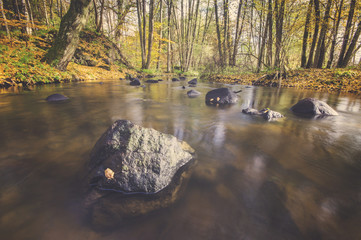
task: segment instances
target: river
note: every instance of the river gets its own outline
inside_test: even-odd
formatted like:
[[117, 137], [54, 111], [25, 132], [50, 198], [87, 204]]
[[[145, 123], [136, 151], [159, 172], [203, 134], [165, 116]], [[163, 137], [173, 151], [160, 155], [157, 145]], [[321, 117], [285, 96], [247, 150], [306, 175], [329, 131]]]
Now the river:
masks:
[[[174, 82], [166, 79], [159, 83], [136, 87], [130, 86], [127, 81], [111, 80], [83, 82], [41, 86], [15, 92], [1, 91], [0, 99], [0, 239], [87, 239], [277, 239], [361, 239], [361, 99], [355, 96], [314, 92], [302, 90], [215, 84], [201, 81], [196, 88], [181, 89], [187, 82]], [[81, 203], [83, 190], [80, 176], [86, 171], [85, 165], [89, 158], [90, 151], [101, 134], [117, 119], [128, 119], [137, 124], [171, 134], [187, 142], [196, 150], [198, 158], [185, 192], [173, 205], [108, 231], [95, 231], [82, 214]], [[314, 97], [324, 101], [339, 112], [339, 116], [320, 119], [307, 119], [294, 116], [288, 108], [304, 97]], [[226, 108], [206, 106], [205, 95], [209, 90], [224, 86], [241, 91], [238, 103]], [[287, 118], [274, 122], [267, 122], [260, 118], [243, 114], [240, 110], [250, 106], [259, 109], [267, 107], [283, 114]], [[54, 93], [62, 93], [71, 99], [62, 103], [48, 103], [43, 99]], [[190, 89], [199, 90], [203, 94], [196, 98], [188, 98], [186, 92]]]

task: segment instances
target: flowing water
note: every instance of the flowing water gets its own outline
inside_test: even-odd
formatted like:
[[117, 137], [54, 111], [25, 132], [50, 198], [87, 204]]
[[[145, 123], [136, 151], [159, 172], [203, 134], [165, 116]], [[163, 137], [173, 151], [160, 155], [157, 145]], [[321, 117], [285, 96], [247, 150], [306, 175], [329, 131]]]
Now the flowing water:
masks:
[[[361, 99], [357, 97], [297, 90], [227, 85], [235, 91], [242, 89], [238, 104], [225, 108], [205, 106], [204, 97], [208, 90], [225, 85], [202, 82], [195, 89], [203, 93], [197, 98], [188, 98], [185, 92], [192, 88], [182, 89], [186, 82], [172, 82], [168, 80], [155, 84], [148, 84], [144, 87], [131, 87], [127, 81], [104, 80], [104, 83], [94, 82], [73, 83], [36, 87], [30, 91], [2, 92], [0, 98], [0, 234], [2, 239], [159, 239], [361, 239]], [[101, 134], [117, 119], [128, 119], [137, 124], [171, 134], [189, 143], [197, 151], [198, 159], [183, 196], [173, 205], [108, 231], [95, 231], [84, 217], [81, 205], [82, 193], [80, 175], [86, 171], [85, 164], [89, 157], [90, 151]], [[339, 112], [340, 116], [321, 119], [305, 119], [294, 116], [288, 109], [299, 100], [306, 97], [314, 97], [326, 102]], [[267, 122], [260, 118], [242, 114], [240, 110], [250, 106], [259, 109], [268, 107], [285, 115], [285, 119], [275, 122]], [[62, 103], [47, 103], [44, 99], [52, 93], [62, 93], [71, 99]]]

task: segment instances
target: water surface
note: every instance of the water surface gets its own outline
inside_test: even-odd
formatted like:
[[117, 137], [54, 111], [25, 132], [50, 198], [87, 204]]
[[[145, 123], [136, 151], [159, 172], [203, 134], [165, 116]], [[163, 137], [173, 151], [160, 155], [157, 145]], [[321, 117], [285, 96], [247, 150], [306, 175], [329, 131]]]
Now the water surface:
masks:
[[[199, 98], [188, 98], [186, 92], [192, 88], [182, 89], [186, 82], [173, 82], [166, 80], [157, 84], [147, 84], [143, 87], [131, 87], [127, 81], [105, 80], [103, 84], [96, 82], [84, 82], [36, 87], [30, 91], [0, 93], [0, 239], [231, 239], [361, 239], [361, 131], [361, 99], [351, 96], [287, 89], [226, 85], [236, 91], [242, 89], [238, 103], [227, 108], [210, 107], [205, 105], [204, 97], [208, 90], [225, 86], [221, 84], [200, 83], [195, 89], [203, 93]], [[127, 119], [146, 127], [151, 127], [186, 141], [197, 151], [198, 160], [184, 194], [177, 202], [170, 207], [150, 214], [111, 231], [103, 232], [95, 231], [83, 217], [80, 204], [82, 196], [80, 175], [86, 171], [84, 165], [89, 158], [90, 151], [101, 134], [117, 119]], [[305, 119], [294, 116], [288, 109], [299, 100], [306, 97], [314, 97], [326, 102], [339, 112], [340, 116], [321, 119]], [[285, 115], [285, 119], [275, 122], [266, 122], [261, 118], [242, 114], [241, 110], [247, 107], [261, 108], [268, 107]], [[67, 95], [72, 100], [62, 103], [47, 103], [44, 99], [53, 92]]]

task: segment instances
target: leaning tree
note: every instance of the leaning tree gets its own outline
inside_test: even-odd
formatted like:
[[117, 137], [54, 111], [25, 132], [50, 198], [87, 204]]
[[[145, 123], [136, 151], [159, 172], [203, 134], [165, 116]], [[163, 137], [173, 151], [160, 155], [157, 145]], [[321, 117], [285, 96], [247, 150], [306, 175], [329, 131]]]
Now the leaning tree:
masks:
[[70, 62], [78, 45], [79, 41], [79, 35], [86, 23], [89, 12], [89, 7], [92, 0], [72, 0], [68, 12], [64, 16], [61, 21], [59, 31], [53, 44], [45, 56], [45, 60], [50, 64], [54, 65], [60, 70], [65, 71], [69, 62]]

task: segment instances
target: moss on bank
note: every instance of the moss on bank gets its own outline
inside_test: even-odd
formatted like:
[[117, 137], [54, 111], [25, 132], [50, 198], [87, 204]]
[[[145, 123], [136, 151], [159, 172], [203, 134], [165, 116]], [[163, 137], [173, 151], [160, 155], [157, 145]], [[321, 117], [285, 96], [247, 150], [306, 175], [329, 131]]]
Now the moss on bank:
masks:
[[37, 36], [32, 36], [25, 38], [20, 33], [16, 36], [14, 33], [11, 41], [4, 36], [0, 36], [0, 87], [4, 88], [15, 86], [27, 87], [26, 86], [73, 81], [104, 79], [109, 79], [124, 78], [128, 70], [115, 62], [114, 64], [106, 63], [103, 61], [107, 56], [110, 48], [109, 44], [107, 45], [103, 37], [91, 32], [83, 32], [81, 35], [81, 40], [77, 50], [79, 51], [94, 63], [92, 67], [71, 62], [65, 72], [60, 71], [44, 62], [42, 60], [46, 52], [50, 48], [50, 44], [54, 36], [54, 30], [40, 32]]
[[234, 84], [240, 84], [260, 86], [279, 87], [291, 88], [308, 89], [317, 91], [338, 92], [361, 94], [361, 70], [355, 69], [301, 69], [297, 70], [289, 71], [286, 75], [282, 73], [282, 77], [278, 72], [268, 73], [262, 73], [256, 74], [256, 73], [232, 74], [213, 74], [206, 77], [209, 81], [216, 82], [220, 82]]

